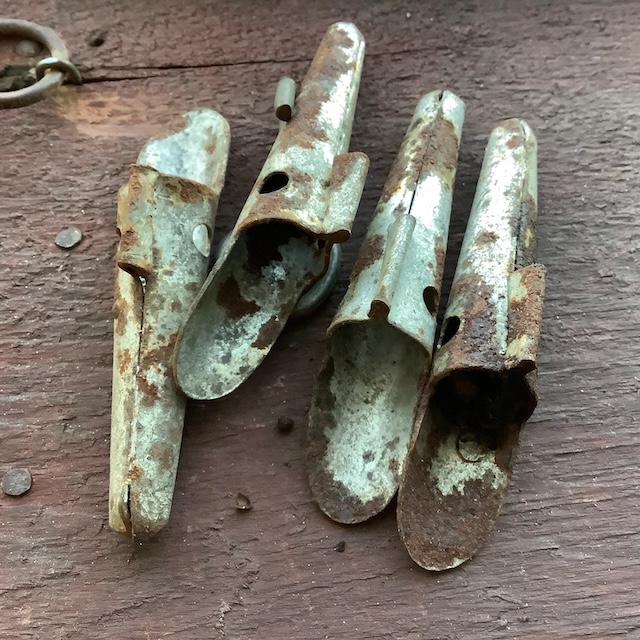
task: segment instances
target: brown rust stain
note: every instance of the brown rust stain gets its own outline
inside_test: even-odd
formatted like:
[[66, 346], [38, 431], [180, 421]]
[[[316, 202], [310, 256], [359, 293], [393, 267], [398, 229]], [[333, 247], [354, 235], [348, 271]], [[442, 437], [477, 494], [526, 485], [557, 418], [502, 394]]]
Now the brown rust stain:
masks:
[[[409, 456], [398, 502], [398, 520], [402, 539], [412, 558], [422, 565], [442, 569], [448, 568], [458, 559], [466, 559], [473, 555], [491, 532], [506, 496], [507, 488], [493, 489], [490, 478], [467, 481], [462, 494], [455, 490], [449, 495], [442, 494], [431, 471], [434, 458], [454, 427], [436, 411], [430, 411], [428, 418], [422, 428], [429, 428], [424, 454], [414, 448]], [[505, 472], [510, 475], [510, 466], [506, 466]]]
[[522, 144], [524, 131], [519, 119], [515, 118], [511, 118], [499, 122], [497, 126], [501, 128], [507, 132], [520, 137], [518, 144]]
[[141, 402], [142, 406], [152, 406], [159, 399], [159, 390], [157, 385], [153, 383], [149, 383], [142, 375], [137, 378], [137, 385], [142, 395]]
[[366, 238], [361, 248], [353, 268], [351, 276], [352, 279], [356, 277], [366, 269], [372, 265], [382, 257], [384, 250], [385, 239], [382, 235], [379, 234]]
[[119, 370], [120, 374], [123, 374], [131, 367], [132, 359], [131, 353], [129, 349], [125, 349], [119, 353], [119, 357], [117, 365]]
[[271, 347], [281, 332], [284, 325], [276, 316], [272, 316], [260, 329], [257, 337], [254, 341], [251, 346], [258, 349], [267, 349]]
[[156, 462], [157, 462], [162, 472], [168, 472], [173, 471], [175, 459], [174, 447], [170, 444], [166, 443], [154, 443], [149, 450], [149, 457]]
[[182, 177], [167, 176], [163, 176], [164, 186], [168, 195], [172, 200], [187, 204], [191, 204], [199, 202], [203, 200], [212, 199], [214, 196], [212, 190], [205, 185]]
[[171, 361], [178, 333], [177, 330], [166, 339], [150, 348], [141, 351], [140, 368], [144, 371], [158, 365], [166, 366]]
[[217, 146], [217, 138], [212, 128], [208, 128], [208, 134], [209, 140], [205, 148], [208, 155], [214, 156]]
[[526, 291], [526, 295], [521, 299], [510, 298], [509, 303], [508, 338], [509, 342], [523, 335], [539, 335], [541, 329], [545, 284], [545, 269], [540, 265], [531, 265], [520, 270], [521, 285]]
[[459, 315], [462, 321], [458, 332], [452, 337], [450, 341], [440, 347], [440, 351], [447, 354], [450, 369], [458, 368], [472, 362], [479, 366], [486, 366], [494, 369], [497, 363], [502, 364], [501, 354], [497, 353], [495, 345], [492, 338], [497, 320], [494, 307], [490, 303], [491, 292], [489, 288], [479, 275], [471, 273], [457, 278], [453, 283], [449, 300], [455, 300], [459, 305]]
[[128, 474], [128, 479], [132, 481], [138, 481], [143, 477], [144, 473], [142, 469], [139, 465], [134, 463], [131, 459]]
[[173, 299], [170, 305], [171, 311], [175, 313], [179, 313], [182, 309], [182, 304], [180, 300], [176, 299]]
[[314, 499], [329, 516], [341, 523], [350, 524], [364, 521], [372, 517], [384, 509], [389, 501], [379, 496], [367, 502], [361, 501], [359, 497], [352, 494], [344, 484], [336, 479], [321, 465], [309, 466], [309, 477]]
[[477, 238], [477, 244], [484, 245], [492, 243], [498, 240], [498, 235], [494, 232], [484, 230]]
[[453, 176], [457, 165], [459, 145], [457, 136], [453, 124], [445, 118], [441, 110], [438, 116], [429, 130], [429, 142], [425, 157], [425, 167], [431, 167], [435, 173], [439, 175], [448, 191], [453, 191]]
[[439, 299], [440, 295], [443, 276], [445, 264], [446, 252], [445, 247], [441, 244], [437, 244], [434, 250], [436, 261], [436, 266], [434, 274], [434, 280], [435, 288]]
[[235, 319], [254, 314], [260, 310], [260, 306], [254, 301], [243, 298], [237, 280], [231, 275], [221, 284], [216, 297], [218, 304], [225, 309], [229, 318]]

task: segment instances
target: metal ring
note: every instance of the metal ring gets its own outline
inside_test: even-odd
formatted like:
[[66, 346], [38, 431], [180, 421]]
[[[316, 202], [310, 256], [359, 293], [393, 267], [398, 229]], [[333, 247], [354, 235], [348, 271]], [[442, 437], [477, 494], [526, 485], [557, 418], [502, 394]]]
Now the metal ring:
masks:
[[290, 317], [294, 319], [307, 316], [316, 311], [329, 296], [334, 287], [339, 277], [342, 254], [341, 245], [338, 243], [334, 243], [331, 248], [329, 258], [329, 264], [326, 272], [322, 278], [318, 281], [305, 293], [299, 299]]
[[35, 72], [37, 80], [40, 80], [44, 78], [47, 71], [58, 71], [64, 74], [64, 80], [74, 84], [82, 84], [82, 78], [80, 73], [73, 63], [68, 60], [52, 57], [47, 57], [40, 60], [36, 65]]
[[[34, 103], [44, 98], [49, 91], [58, 86], [68, 77], [70, 81], [80, 83], [82, 79], [76, 68], [69, 62], [69, 53], [65, 44], [53, 30], [30, 22], [21, 20], [0, 18], [0, 37], [13, 37], [34, 40], [49, 50], [50, 56], [41, 62], [46, 62], [42, 69], [43, 74], [34, 85], [15, 91], [0, 92], [0, 109], [23, 107]], [[48, 73], [43, 72], [49, 69]]]

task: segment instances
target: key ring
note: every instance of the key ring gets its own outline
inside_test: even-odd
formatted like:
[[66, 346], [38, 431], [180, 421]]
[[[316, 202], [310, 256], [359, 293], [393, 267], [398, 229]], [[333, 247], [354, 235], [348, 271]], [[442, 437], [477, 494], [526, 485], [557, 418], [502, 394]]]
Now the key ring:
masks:
[[36, 84], [17, 90], [0, 92], [0, 109], [7, 109], [27, 106], [43, 99], [49, 91], [66, 81], [75, 84], [82, 84], [81, 74], [69, 59], [69, 53], [65, 44], [53, 30], [30, 22], [21, 20], [0, 18], [0, 37], [16, 37], [32, 40], [42, 45], [48, 50], [50, 55], [37, 63], [35, 69], [37, 80]]

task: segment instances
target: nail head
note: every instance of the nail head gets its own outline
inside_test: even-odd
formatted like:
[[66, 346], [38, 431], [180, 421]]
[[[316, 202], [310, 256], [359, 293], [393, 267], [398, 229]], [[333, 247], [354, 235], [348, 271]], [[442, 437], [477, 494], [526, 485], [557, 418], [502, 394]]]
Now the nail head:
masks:
[[78, 245], [82, 239], [82, 234], [81, 230], [75, 227], [70, 227], [62, 230], [56, 235], [55, 243], [59, 248], [66, 249], [71, 249]]
[[32, 488], [32, 477], [28, 469], [24, 468], [14, 468], [6, 472], [2, 481], [2, 489], [5, 494], [9, 496], [21, 496], [27, 493]]

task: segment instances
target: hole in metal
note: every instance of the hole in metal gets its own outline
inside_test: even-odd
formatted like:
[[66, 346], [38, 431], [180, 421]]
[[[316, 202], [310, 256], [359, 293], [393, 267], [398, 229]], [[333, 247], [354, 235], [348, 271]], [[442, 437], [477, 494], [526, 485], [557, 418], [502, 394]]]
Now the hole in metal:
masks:
[[452, 316], [446, 319], [443, 334], [441, 345], [443, 346], [449, 342], [456, 334], [460, 327], [461, 322], [459, 317], [455, 316]]
[[262, 194], [272, 193], [280, 190], [287, 186], [289, 179], [288, 175], [283, 172], [274, 172], [266, 177], [259, 191]]
[[438, 292], [435, 287], [429, 286], [424, 289], [423, 296], [424, 301], [426, 306], [428, 310], [431, 315], [435, 315], [438, 309], [439, 297]]

